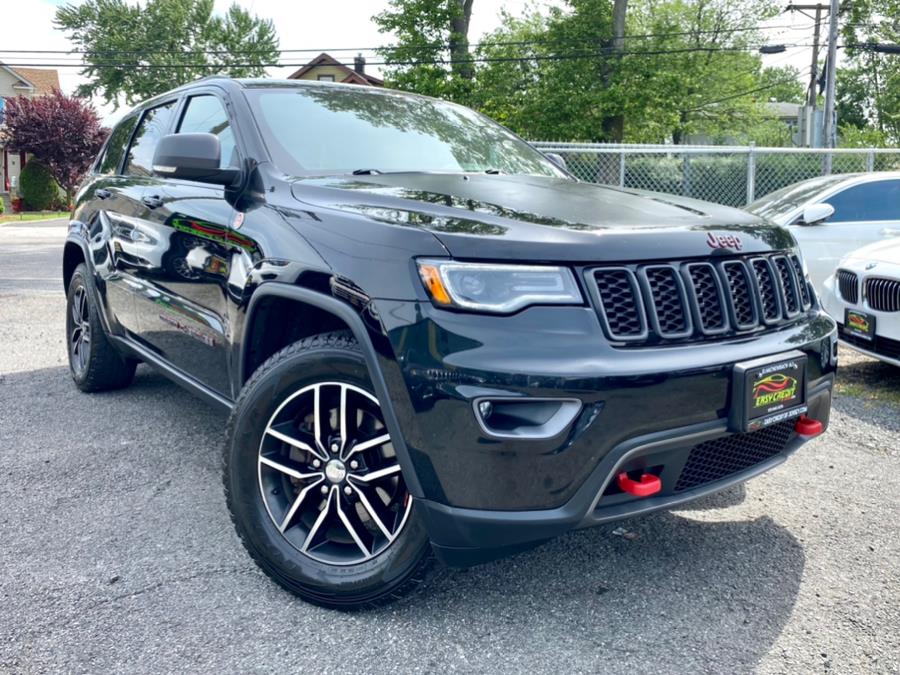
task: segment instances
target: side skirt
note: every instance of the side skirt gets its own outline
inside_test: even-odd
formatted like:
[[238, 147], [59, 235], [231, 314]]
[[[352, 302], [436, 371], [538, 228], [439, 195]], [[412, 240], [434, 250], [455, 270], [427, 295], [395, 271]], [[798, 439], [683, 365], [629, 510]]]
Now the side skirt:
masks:
[[118, 336], [106, 335], [122, 353], [142, 361], [172, 381], [215, 406], [224, 412], [230, 412], [233, 408], [233, 402], [219, 394], [197, 380], [176, 368], [151, 351], [131, 340]]

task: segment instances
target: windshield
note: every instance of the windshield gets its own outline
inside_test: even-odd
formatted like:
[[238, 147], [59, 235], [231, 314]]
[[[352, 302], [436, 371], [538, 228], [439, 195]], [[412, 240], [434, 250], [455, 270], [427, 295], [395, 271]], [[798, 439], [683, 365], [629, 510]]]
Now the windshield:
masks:
[[771, 193], [747, 205], [744, 209], [763, 218], [778, 222], [783, 217], [827, 190], [831, 187], [847, 179], [847, 175], [836, 175], [798, 182], [787, 186]]
[[269, 150], [280, 169], [294, 175], [315, 175], [371, 171], [384, 172], [426, 171], [431, 172], [494, 172], [551, 176], [565, 176], [553, 164], [530, 146], [502, 127], [468, 108], [440, 101], [360, 86], [347, 87], [313, 86], [250, 88], [247, 93]]

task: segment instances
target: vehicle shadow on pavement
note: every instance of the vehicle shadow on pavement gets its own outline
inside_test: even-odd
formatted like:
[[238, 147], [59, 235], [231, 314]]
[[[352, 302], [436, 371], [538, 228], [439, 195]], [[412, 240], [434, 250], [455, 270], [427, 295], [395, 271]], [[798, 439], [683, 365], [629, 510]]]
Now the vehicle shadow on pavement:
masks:
[[[668, 672], [751, 669], [771, 649], [793, 611], [803, 574], [805, 558], [802, 547], [786, 529], [767, 517], [744, 520], [696, 520], [687, 515], [663, 512], [642, 518], [569, 534], [538, 550], [467, 571], [451, 571], [431, 592], [430, 603], [440, 603], [442, 612], [456, 615], [461, 625], [488, 625], [491, 616], [504, 616], [507, 624], [496, 627], [513, 643], [530, 640], [571, 642], [573, 634], [603, 652], [609, 651], [641, 672], [643, 663], [664, 664]], [[597, 669], [600, 663], [584, 660], [577, 668]]]
[[[745, 503], [743, 488], [727, 491], [678, 512], [664, 512], [566, 535], [527, 553], [467, 570], [442, 570], [427, 588], [403, 601], [379, 609], [348, 614], [312, 607], [283, 592], [258, 571], [241, 548], [228, 520], [219, 477], [225, 416], [141, 366], [133, 386], [120, 392], [86, 395], [76, 392], [65, 366], [0, 375], [0, 448], [0, 530], [1, 596], [9, 611], [0, 622], [0, 640], [14, 651], [0, 663], [76, 669], [81, 658], [95, 670], [118, 666], [125, 651], [163, 670], [210, 662], [258, 670], [277, 661], [295, 670], [438, 671], [451, 666], [466, 671], [747, 671], [771, 650], [793, 610], [805, 565], [804, 549], [788, 530]], [[325, 628], [330, 636], [356, 636], [347, 650], [299, 639]]]

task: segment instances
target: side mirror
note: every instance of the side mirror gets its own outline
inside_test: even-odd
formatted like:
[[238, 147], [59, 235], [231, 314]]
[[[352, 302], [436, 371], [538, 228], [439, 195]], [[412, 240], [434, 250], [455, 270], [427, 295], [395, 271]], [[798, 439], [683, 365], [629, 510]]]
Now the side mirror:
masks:
[[168, 134], [161, 138], [155, 151], [152, 166], [154, 175], [162, 177], [190, 180], [227, 186], [233, 184], [241, 172], [236, 168], [220, 168], [221, 147], [219, 139], [216, 135], [207, 133]]
[[545, 157], [562, 169], [567, 171], [568, 169], [566, 162], [562, 155], [557, 153], [549, 152], [548, 153], [544, 153]]
[[804, 225], [818, 225], [822, 223], [834, 214], [835, 210], [832, 205], [825, 203], [820, 203], [807, 206], [803, 211], [802, 218]]

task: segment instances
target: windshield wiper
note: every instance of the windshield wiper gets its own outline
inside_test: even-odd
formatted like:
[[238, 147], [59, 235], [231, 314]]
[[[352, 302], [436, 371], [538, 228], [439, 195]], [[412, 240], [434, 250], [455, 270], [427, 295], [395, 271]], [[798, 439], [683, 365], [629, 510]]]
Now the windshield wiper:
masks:
[[352, 175], [375, 175], [383, 173], [376, 169], [367, 169], [357, 169], [352, 171]]
[[490, 168], [492, 169], [487, 169], [483, 172], [486, 174], [493, 175], [500, 175], [502, 172], [498, 169]]

